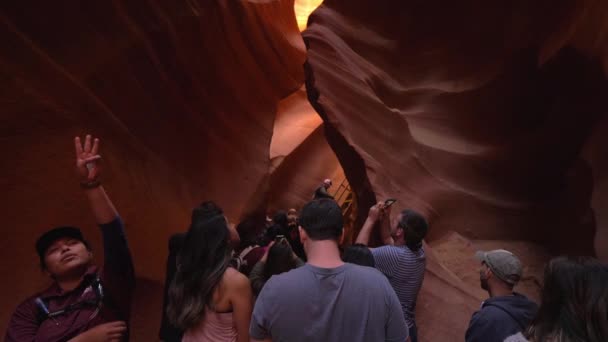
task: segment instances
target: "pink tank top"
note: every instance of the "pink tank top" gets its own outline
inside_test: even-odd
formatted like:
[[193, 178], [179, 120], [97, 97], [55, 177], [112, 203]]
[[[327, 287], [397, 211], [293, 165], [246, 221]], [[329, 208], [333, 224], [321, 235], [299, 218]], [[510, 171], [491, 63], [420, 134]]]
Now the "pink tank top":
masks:
[[194, 327], [187, 330], [182, 338], [182, 342], [237, 342], [237, 332], [234, 324], [232, 312], [224, 313], [218, 313], [212, 310], [206, 309], [205, 318]]

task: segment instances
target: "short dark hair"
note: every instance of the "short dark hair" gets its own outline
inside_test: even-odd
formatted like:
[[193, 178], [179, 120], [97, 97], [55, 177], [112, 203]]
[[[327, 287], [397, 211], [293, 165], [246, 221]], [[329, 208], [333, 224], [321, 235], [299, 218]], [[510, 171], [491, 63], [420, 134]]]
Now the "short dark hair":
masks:
[[343, 261], [346, 262], [369, 267], [375, 267], [375, 262], [372, 254], [370, 250], [367, 245], [361, 244], [354, 244], [347, 247], [344, 251], [342, 258]]
[[212, 217], [224, 214], [222, 209], [213, 201], [205, 201], [198, 206], [193, 209], [191, 219], [192, 223], [198, 220], [206, 220]]
[[419, 213], [415, 211], [410, 209], [406, 209], [401, 212], [402, 215], [398, 227], [403, 229], [405, 233], [406, 246], [413, 250], [417, 250], [422, 246], [422, 241], [425, 237], [428, 231], [428, 224], [425, 218]]
[[309, 237], [313, 240], [338, 240], [342, 234], [343, 228], [343, 218], [341, 209], [333, 199], [323, 198], [311, 201], [304, 206], [299, 220], [299, 224], [306, 232]]

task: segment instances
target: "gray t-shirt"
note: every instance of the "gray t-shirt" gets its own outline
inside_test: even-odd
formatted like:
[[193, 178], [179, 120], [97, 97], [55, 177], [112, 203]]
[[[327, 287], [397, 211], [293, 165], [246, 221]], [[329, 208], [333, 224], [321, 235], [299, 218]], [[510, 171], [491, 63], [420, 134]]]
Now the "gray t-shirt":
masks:
[[359, 342], [378, 341], [405, 341], [408, 336], [408, 331], [397, 296], [385, 276], [373, 268], [346, 263], [342, 266], [331, 269], [318, 268], [308, 264], [283, 274], [273, 276], [265, 285], [258, 298], [253, 311], [250, 328], [250, 337], [261, 340], [270, 336], [274, 342], [322, 341], [326, 342], [339, 341]]

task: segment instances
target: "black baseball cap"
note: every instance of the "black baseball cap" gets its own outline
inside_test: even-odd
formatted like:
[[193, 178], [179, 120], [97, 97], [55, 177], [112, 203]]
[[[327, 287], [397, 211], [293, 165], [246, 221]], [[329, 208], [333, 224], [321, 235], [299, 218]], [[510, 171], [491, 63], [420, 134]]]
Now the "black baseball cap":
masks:
[[84, 238], [80, 229], [75, 227], [67, 226], [60, 226], [62, 227], [57, 227], [50, 230], [41, 235], [36, 242], [35, 247], [40, 259], [41, 266], [44, 268], [44, 260], [45, 254], [48, 248], [57, 240], [61, 238], [72, 238], [80, 241], [84, 243], [87, 248], [90, 248], [89, 244]]

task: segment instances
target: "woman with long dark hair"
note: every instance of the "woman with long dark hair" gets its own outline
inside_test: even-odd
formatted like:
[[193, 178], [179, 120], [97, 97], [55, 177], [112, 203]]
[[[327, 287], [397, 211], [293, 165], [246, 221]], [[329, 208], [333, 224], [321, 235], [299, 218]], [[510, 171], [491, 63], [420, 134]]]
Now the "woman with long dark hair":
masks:
[[543, 290], [541, 296], [541, 304], [537, 315], [526, 334], [526, 338], [520, 334], [510, 337], [505, 341], [562, 342], [608, 342], [608, 267], [592, 257], [579, 257], [573, 258], [559, 257], [551, 260], [545, 269]]
[[185, 331], [182, 341], [187, 342], [227, 341], [236, 342], [249, 341], [249, 326], [252, 308], [252, 298], [249, 279], [229, 266], [232, 249], [229, 244], [230, 234], [226, 219], [222, 214], [203, 220], [194, 220], [187, 234], [182, 248], [178, 256], [178, 269], [169, 291], [169, 304], [167, 310], [168, 317], [172, 324]]
[[280, 274], [291, 270], [304, 264], [304, 262], [295, 255], [287, 240], [283, 237], [280, 236], [276, 242], [271, 242], [267, 248], [266, 252], [259, 262], [253, 268], [249, 276], [254, 295], [257, 297], [268, 279], [274, 275]]

